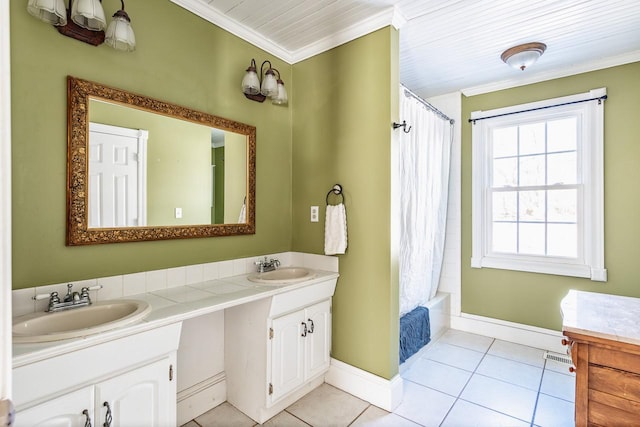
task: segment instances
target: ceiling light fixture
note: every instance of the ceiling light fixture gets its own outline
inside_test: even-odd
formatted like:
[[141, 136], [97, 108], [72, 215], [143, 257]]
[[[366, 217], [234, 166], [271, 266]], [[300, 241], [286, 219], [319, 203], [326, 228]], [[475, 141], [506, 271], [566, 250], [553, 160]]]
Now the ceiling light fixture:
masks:
[[44, 22], [54, 25], [61, 34], [84, 42], [96, 46], [104, 42], [115, 49], [125, 51], [135, 51], [135, 36], [130, 24], [131, 20], [125, 10], [124, 0], [121, 0], [121, 9], [116, 12], [107, 28], [105, 14], [100, 0], [69, 0], [69, 8], [65, 6], [64, 0], [29, 0], [27, 9], [30, 14]]
[[512, 47], [504, 51], [501, 56], [502, 60], [513, 68], [522, 70], [523, 71], [528, 67], [535, 63], [538, 59], [545, 51], [547, 47], [544, 43], [537, 42], [533, 42]]
[[[258, 75], [255, 59], [252, 59], [250, 65], [247, 69], [242, 81], [242, 88], [243, 92], [248, 99], [263, 103], [267, 97], [271, 98], [273, 104], [280, 105], [287, 104], [288, 98], [284, 83], [281, 79], [279, 71], [271, 66], [273, 65], [267, 60], [262, 63], [260, 75]], [[268, 65], [265, 72], [265, 64], [269, 64]]]

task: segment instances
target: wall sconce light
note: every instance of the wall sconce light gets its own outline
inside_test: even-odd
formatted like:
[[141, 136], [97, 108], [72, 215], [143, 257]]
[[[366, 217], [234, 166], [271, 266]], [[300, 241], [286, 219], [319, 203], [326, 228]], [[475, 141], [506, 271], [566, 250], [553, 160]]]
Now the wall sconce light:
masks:
[[29, 0], [27, 7], [28, 12], [33, 16], [47, 23], [54, 25], [61, 34], [95, 46], [105, 43], [115, 49], [125, 51], [135, 51], [135, 36], [130, 23], [130, 18], [124, 10], [124, 1], [121, 0], [121, 9], [116, 12], [107, 28], [105, 15], [100, 0], [69, 0], [69, 9], [66, 8], [64, 0]]
[[523, 71], [528, 67], [534, 64], [545, 51], [547, 47], [544, 43], [533, 42], [511, 47], [502, 53], [501, 58], [503, 61], [512, 67]]
[[[242, 81], [242, 88], [243, 92], [247, 98], [258, 102], [264, 102], [267, 97], [271, 98], [273, 104], [280, 105], [287, 104], [288, 100], [288, 96], [278, 70], [272, 67], [271, 63], [267, 60], [262, 63], [260, 73], [258, 77], [256, 63], [253, 58], [250, 65], [247, 69]], [[265, 72], [265, 64], [269, 65]]]

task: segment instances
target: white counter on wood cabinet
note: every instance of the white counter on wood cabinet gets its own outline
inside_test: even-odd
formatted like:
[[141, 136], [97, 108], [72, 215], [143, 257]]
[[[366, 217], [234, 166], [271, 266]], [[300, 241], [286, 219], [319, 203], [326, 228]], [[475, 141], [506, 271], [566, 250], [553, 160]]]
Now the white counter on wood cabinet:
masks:
[[572, 359], [576, 376], [575, 411], [575, 426], [584, 427], [593, 425], [608, 426], [640, 426], [640, 323], [637, 318], [640, 311], [640, 299], [635, 298], [571, 290], [561, 303], [563, 318], [563, 333], [567, 338], [565, 342]]
[[561, 308], [563, 319], [563, 331], [568, 332], [587, 335], [619, 342], [640, 345], [640, 299], [631, 297], [571, 290], [561, 303]]

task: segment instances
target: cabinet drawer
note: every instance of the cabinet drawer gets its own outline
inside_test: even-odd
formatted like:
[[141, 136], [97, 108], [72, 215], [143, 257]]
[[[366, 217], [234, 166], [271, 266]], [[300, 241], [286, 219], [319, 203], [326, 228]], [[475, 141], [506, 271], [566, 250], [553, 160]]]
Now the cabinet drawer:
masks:
[[638, 355], [622, 351], [618, 349], [613, 349], [602, 347], [595, 345], [590, 346], [589, 360], [590, 364], [608, 366], [640, 375], [640, 355]]
[[589, 365], [589, 369], [588, 386], [589, 390], [594, 390], [636, 402], [640, 402], [640, 376], [632, 373], [595, 365]]
[[270, 310], [269, 317], [276, 317], [299, 309], [312, 304], [332, 297], [334, 293], [337, 282], [337, 278], [315, 284], [312, 286], [307, 286], [287, 292], [279, 294], [273, 296]]
[[625, 427], [637, 427], [640, 423], [640, 416], [629, 412], [594, 401], [590, 401], [589, 404], [588, 417], [590, 425]]

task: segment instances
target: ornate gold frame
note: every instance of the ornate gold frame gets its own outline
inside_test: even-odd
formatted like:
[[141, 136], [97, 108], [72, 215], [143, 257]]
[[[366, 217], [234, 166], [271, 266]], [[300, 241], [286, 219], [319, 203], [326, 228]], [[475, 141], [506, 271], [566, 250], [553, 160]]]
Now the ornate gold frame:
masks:
[[[67, 181], [67, 246], [127, 242], [255, 234], [255, 192], [256, 170], [256, 128], [252, 126], [133, 93], [92, 82], [68, 76], [68, 124]], [[203, 225], [127, 227], [111, 228], [88, 228], [88, 181], [87, 177], [88, 163], [88, 109], [90, 97], [99, 98], [172, 117], [241, 134], [247, 136], [247, 168], [248, 176], [246, 205], [247, 213], [247, 223]]]

